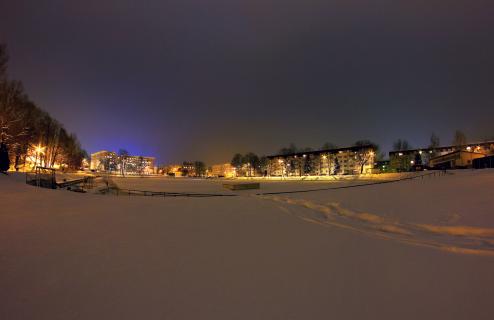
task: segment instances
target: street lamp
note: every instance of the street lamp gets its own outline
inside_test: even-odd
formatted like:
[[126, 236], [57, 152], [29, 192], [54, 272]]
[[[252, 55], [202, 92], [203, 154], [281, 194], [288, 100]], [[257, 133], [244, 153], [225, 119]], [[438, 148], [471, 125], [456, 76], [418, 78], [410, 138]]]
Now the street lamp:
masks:
[[[41, 146], [39, 143], [35, 148], [35, 155], [36, 153], [35, 162], [35, 168], [38, 164], [38, 156], [39, 156], [44, 153], [44, 151], [45, 147], [41, 147]], [[39, 160], [40, 162], [40, 166], [41, 164], [41, 156]]]

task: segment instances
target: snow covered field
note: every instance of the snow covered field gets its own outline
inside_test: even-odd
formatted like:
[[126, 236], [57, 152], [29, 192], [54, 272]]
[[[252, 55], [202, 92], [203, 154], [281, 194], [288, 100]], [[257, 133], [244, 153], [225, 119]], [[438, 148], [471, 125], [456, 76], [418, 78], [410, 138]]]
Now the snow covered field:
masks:
[[[160, 198], [81, 194], [60, 190], [39, 189], [24, 184], [23, 175], [0, 176], [0, 319], [492, 319], [494, 315], [494, 199], [494, 170], [465, 171], [447, 175], [360, 187], [309, 192], [254, 195], [259, 192], [279, 192], [348, 186], [373, 181], [261, 181], [261, 190], [237, 192], [238, 197], [188, 198]], [[162, 178], [113, 178], [120, 188], [174, 192], [235, 193], [222, 188], [222, 180], [169, 179]]]

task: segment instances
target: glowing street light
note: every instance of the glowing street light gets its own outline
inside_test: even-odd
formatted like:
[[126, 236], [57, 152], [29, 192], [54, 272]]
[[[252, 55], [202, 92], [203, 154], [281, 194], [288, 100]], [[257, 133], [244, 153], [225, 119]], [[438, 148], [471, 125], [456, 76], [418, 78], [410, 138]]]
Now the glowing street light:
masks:
[[40, 154], [44, 153], [44, 149], [47, 147], [42, 147], [38, 144], [39, 145], [35, 147], [35, 152], [39, 154]]

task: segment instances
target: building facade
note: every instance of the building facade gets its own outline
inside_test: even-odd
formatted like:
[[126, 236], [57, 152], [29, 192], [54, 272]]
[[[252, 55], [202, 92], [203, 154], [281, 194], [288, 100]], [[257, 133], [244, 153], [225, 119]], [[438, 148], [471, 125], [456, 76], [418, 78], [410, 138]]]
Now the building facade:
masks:
[[319, 176], [359, 174], [371, 173], [374, 164], [376, 153], [375, 147], [370, 145], [358, 146], [343, 148], [332, 149], [286, 154], [268, 156], [268, 165], [267, 172], [269, 176], [278, 176], [282, 177], [299, 176]]
[[417, 167], [423, 167], [430, 168], [434, 167], [434, 162], [430, 163], [432, 159], [458, 151], [470, 152], [484, 156], [494, 154], [494, 141], [485, 141], [487, 142], [474, 143], [458, 146], [448, 146], [433, 148], [414, 149], [398, 151], [392, 151], [389, 153], [390, 163], [390, 168], [395, 171], [410, 171]]
[[471, 151], [462, 150], [458, 150], [450, 153], [438, 156], [431, 159], [429, 163], [430, 167], [440, 169], [470, 168], [471, 168], [473, 164], [473, 160], [476, 159], [485, 157], [485, 154], [477, 152]]
[[119, 156], [114, 152], [103, 150], [95, 153], [91, 154], [90, 168], [92, 171], [113, 173], [117, 173], [133, 175], [147, 175], [155, 173], [156, 170], [155, 165], [155, 157], [135, 156], [130, 155], [124, 156]]
[[216, 177], [223, 177], [228, 178], [235, 177], [235, 168], [229, 163], [225, 163], [223, 164], [218, 164], [212, 165], [211, 170], [211, 176]]

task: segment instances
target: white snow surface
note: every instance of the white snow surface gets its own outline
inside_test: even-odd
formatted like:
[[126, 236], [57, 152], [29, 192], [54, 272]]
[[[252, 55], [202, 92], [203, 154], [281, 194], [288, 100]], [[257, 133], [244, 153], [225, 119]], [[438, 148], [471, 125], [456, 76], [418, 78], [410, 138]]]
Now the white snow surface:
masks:
[[261, 190], [233, 192], [222, 188], [222, 180], [170, 179], [166, 178], [113, 178], [120, 188], [158, 191], [239, 194], [235, 197], [191, 198], [167, 198], [87, 194], [37, 188], [25, 184], [21, 174], [0, 175], [0, 319], [494, 319], [494, 170], [464, 171], [437, 177], [427, 177], [391, 183], [352, 188], [299, 193], [256, 195], [256, 193], [328, 188], [373, 182], [368, 180], [328, 181], [261, 181]]

